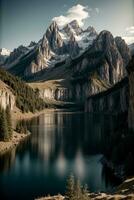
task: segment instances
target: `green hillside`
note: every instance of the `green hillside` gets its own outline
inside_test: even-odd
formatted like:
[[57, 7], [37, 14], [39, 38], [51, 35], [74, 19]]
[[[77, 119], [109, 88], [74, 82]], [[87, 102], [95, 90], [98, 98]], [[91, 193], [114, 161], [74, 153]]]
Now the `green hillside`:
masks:
[[23, 81], [19, 78], [12, 75], [8, 72], [3, 69], [0, 69], [0, 80], [1, 80], [6, 84], [8, 85], [10, 89], [16, 97], [16, 106], [22, 110], [22, 112], [30, 112], [28, 111], [35, 112], [37, 110], [41, 110], [48, 106], [47, 105], [39, 96], [39, 92], [40, 91], [36, 90], [35, 91]]

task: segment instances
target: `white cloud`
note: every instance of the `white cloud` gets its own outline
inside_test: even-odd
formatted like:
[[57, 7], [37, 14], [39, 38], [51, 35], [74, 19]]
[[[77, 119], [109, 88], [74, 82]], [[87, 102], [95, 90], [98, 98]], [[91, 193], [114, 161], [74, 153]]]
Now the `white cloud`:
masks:
[[63, 15], [56, 17], [53, 18], [53, 21], [56, 21], [59, 26], [63, 26], [68, 23], [72, 21], [73, 20], [77, 20], [80, 26], [83, 26], [84, 24], [84, 20], [88, 18], [89, 16], [90, 18], [88, 7], [83, 6], [79, 4], [76, 5], [72, 7], [67, 11], [66, 15]]
[[125, 41], [129, 44], [134, 43], [134, 26], [130, 26], [132, 27], [127, 27], [125, 32], [125, 36], [123, 37]]
[[123, 37], [123, 38], [126, 42], [128, 45], [134, 43], [134, 36], [132, 37]]
[[130, 26], [132, 27], [127, 27], [126, 30], [126, 34], [130, 35], [134, 35], [134, 26]]

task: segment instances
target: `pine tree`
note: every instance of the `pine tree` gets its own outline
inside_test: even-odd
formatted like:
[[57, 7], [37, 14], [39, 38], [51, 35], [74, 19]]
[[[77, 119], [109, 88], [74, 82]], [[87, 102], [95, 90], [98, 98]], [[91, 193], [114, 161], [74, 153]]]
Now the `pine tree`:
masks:
[[67, 180], [66, 191], [66, 198], [70, 200], [74, 200], [74, 184], [75, 186], [74, 180], [74, 176], [72, 175], [71, 174]]
[[82, 200], [82, 187], [80, 182], [79, 179], [76, 181], [75, 188], [75, 195], [74, 195], [76, 200]]
[[4, 110], [5, 109], [0, 108], [0, 140], [4, 141], [8, 141], [9, 139], [7, 125], [6, 114]]
[[85, 200], [89, 200], [89, 193], [87, 184], [86, 183], [82, 190], [83, 195], [82, 193], [83, 198], [81, 199]]
[[10, 139], [11, 139], [13, 131], [12, 129], [12, 125], [11, 114], [9, 104], [6, 108], [6, 117], [7, 123], [8, 135]]

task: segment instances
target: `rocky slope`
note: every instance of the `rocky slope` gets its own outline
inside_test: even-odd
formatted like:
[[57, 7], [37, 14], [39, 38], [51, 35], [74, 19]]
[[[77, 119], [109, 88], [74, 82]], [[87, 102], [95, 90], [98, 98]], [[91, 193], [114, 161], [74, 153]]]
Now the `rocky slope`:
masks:
[[128, 116], [128, 120], [129, 128], [134, 130], [134, 57], [133, 55], [132, 59], [129, 64], [127, 68], [128, 69], [129, 77], [129, 103]]
[[15, 97], [12, 92], [11, 92], [9, 88], [5, 83], [0, 80], [0, 105], [3, 106], [1, 107], [5, 109], [7, 106], [8, 105], [9, 105], [11, 110], [13, 110], [13, 109], [15, 105]]
[[11, 53], [10, 51], [10, 55], [7, 57], [6, 58], [2, 64], [0, 65], [3, 67], [7, 69], [10, 68], [20, 61], [21, 58], [27, 54], [34, 48], [36, 44], [35, 42], [32, 42], [28, 45], [30, 46], [25, 46], [21, 45], [17, 48], [15, 48]]
[[[52, 99], [66, 101], [73, 101], [83, 103], [85, 99], [92, 95], [99, 93], [113, 86], [120, 81], [126, 76], [126, 66], [131, 58], [131, 54], [129, 49], [127, 45], [124, 40], [120, 37], [114, 38], [112, 34], [107, 31], [102, 31], [98, 35], [93, 27], [88, 27], [85, 31], [81, 28], [76, 20], [66, 25], [61, 29], [58, 26], [54, 20], [46, 31], [41, 40], [37, 44], [33, 44], [31, 50], [26, 50], [26, 52], [17, 59], [13, 60], [12, 64], [10, 65], [13, 56], [14, 59], [14, 52], [10, 55], [6, 62], [7, 64], [9, 60], [9, 65], [6, 67], [13, 66], [8, 70], [12, 73], [21, 77], [30, 82], [35, 82], [38, 84], [34, 84], [34, 88], [38, 88], [40, 92], [40, 96], [44, 99]], [[20, 51], [26, 48], [18, 48], [18, 54], [23, 51]]]
[[42, 97], [52, 99], [67, 101], [71, 101], [84, 102], [86, 98], [90, 96], [101, 92], [106, 90], [110, 88], [123, 79], [127, 74], [126, 70], [126, 66], [131, 57], [130, 52], [127, 45], [126, 45], [125, 41], [118, 37], [114, 38], [110, 32], [106, 31], [102, 31], [96, 38], [93, 43], [83, 54], [76, 58], [69, 60], [64, 63], [60, 63], [55, 66], [57, 67], [50, 68], [40, 73], [37, 73], [36, 76], [29, 77], [31, 81], [36, 83], [30, 85], [36, 87], [40, 90], [40, 92]]
[[[85, 30], [83, 30], [79, 27], [78, 22], [75, 20], [70, 23], [66, 25], [61, 29], [60, 29], [55, 21], [52, 22], [52, 23], [46, 31], [42, 38], [34, 47], [32, 51], [28, 51], [25, 55], [21, 57], [21, 59], [14, 61], [14, 65], [12, 65], [13, 68], [10, 70], [16, 74], [19, 74], [27, 76], [29, 76], [38, 72], [41, 71], [46, 68], [53, 67], [58, 63], [75, 57], [81, 54], [87, 48], [91, 45], [94, 39], [96, 38], [97, 34], [94, 28], [93, 27], [89, 27]], [[5, 63], [9, 68], [10, 65], [11, 67], [10, 60]], [[21, 74], [19, 70], [20, 64], [22, 69]]]
[[129, 96], [128, 89], [129, 91], [128, 82], [128, 78], [126, 78], [114, 85], [115, 86], [105, 91], [95, 95], [90, 96], [86, 101], [85, 106], [85, 110], [86, 112], [95, 113], [102, 113], [115, 114], [124, 113], [128, 111], [128, 102]]

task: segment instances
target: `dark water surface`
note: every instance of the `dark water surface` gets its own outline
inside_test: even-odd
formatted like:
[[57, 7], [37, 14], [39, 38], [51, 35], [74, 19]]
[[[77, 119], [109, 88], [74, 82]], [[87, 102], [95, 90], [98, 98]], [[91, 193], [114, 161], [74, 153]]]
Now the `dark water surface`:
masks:
[[27, 122], [28, 128], [32, 133], [29, 139], [22, 143], [18, 148], [13, 150], [0, 158], [0, 199], [29, 200], [43, 195], [51, 194], [64, 193], [66, 179], [70, 173], [72, 173], [81, 180], [82, 183], [87, 183], [90, 191], [107, 191], [113, 188], [118, 182], [112, 174], [103, 167], [100, 161], [106, 146], [110, 143], [110, 134], [113, 134], [114, 126], [114, 120], [111, 116], [91, 115], [83, 113], [59, 112], [49, 112], [41, 115]]

